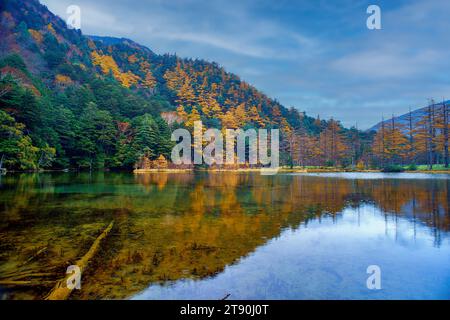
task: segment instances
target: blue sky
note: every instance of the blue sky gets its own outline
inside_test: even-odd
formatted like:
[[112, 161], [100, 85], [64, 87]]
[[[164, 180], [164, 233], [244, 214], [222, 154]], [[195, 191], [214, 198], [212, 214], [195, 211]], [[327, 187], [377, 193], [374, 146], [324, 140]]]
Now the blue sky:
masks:
[[[81, 8], [81, 28], [84, 34], [125, 37], [147, 46], [157, 53], [176, 53], [180, 56], [215, 61], [288, 107], [293, 106], [310, 115], [337, 119], [347, 126], [357, 124], [360, 129], [368, 128], [380, 120], [382, 116], [399, 115], [413, 108], [423, 107], [429, 98], [441, 99], [450, 97], [450, 18], [450, 0], [371, 1], [347, 0], [338, 1], [304, 0], [295, 1], [217, 0], [202, 1], [192, 0], [146, 0], [136, 1], [114, 0], [41, 0], [53, 12], [65, 19], [67, 6], [74, 4]], [[373, 3], [381, 7], [382, 30], [370, 30], [366, 28], [367, 7]]]

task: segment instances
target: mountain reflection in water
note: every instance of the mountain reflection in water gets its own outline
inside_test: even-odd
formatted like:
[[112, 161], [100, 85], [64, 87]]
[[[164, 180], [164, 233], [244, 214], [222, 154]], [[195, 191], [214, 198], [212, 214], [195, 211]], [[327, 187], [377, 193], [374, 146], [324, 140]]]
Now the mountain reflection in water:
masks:
[[[118, 299], [122, 298], [163, 299], [219, 299], [228, 294], [231, 299], [250, 298], [268, 299], [427, 298], [450, 298], [450, 253], [449, 234], [450, 176], [429, 176], [416, 179], [406, 176], [359, 177], [342, 175], [325, 176], [280, 174], [275, 176], [262, 176], [257, 173], [228, 173], [166, 173], [135, 175], [122, 173], [40, 174], [8, 175], [0, 178], [0, 279], [19, 273], [49, 273], [39, 283], [28, 286], [2, 286], [0, 293], [4, 299], [42, 298], [65, 273], [65, 269], [84, 254], [101, 231], [111, 220], [115, 221], [114, 227], [82, 278], [82, 289], [73, 293], [71, 299]], [[366, 289], [366, 267], [373, 264], [381, 265], [383, 275], [383, 289], [376, 292]]]

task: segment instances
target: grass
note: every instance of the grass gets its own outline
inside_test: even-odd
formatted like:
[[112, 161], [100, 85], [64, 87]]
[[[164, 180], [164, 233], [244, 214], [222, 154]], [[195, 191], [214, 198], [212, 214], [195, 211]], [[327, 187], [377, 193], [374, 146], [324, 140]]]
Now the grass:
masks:
[[[311, 172], [319, 172], [354, 171], [359, 172], [357, 171], [368, 172], [379, 171], [383, 171], [383, 169], [365, 169], [336, 167], [322, 166], [307, 166], [303, 167], [295, 166], [292, 168], [285, 166], [282, 168], [287, 171], [303, 170], [305, 169]], [[433, 165], [433, 170], [428, 170], [428, 165], [417, 165], [413, 166], [409, 165], [404, 165], [402, 166], [398, 165], [392, 166], [397, 170], [386, 170], [386, 172], [399, 172], [403, 171], [414, 172], [450, 172], [450, 168], [445, 168], [445, 166], [440, 164], [441, 165]]]
[[[445, 166], [441, 164], [442, 165], [433, 165], [433, 167], [432, 171], [450, 171], [450, 168], [445, 168]], [[428, 169], [428, 165], [417, 165], [417, 171], [429, 171]], [[405, 166], [405, 168], [406, 170], [408, 166]]]

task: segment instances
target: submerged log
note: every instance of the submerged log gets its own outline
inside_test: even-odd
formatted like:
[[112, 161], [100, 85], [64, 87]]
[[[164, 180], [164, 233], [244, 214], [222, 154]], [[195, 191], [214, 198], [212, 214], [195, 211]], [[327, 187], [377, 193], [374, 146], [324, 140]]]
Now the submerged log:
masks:
[[23, 279], [33, 278], [46, 277], [50, 277], [56, 275], [53, 273], [26, 273], [20, 274], [18, 273], [12, 276], [2, 277], [0, 280], [0, 282], [5, 281], [15, 281]]
[[[34, 268], [30, 268], [22, 269], [7, 273], [3, 273], [1, 278], [0, 280], [11, 279], [15, 279], [18, 277], [22, 277], [29, 274], [31, 275], [38, 274], [42, 272], [42, 268], [40, 267], [32, 267]], [[45, 270], [47, 271], [51, 271], [57, 268], [58, 267], [54, 266], [52, 267], [46, 267]]]
[[[101, 242], [108, 234], [111, 230], [114, 224], [114, 221], [111, 221], [110, 223], [104, 230], [96, 239], [86, 254], [79, 260], [74, 264], [79, 267], [81, 272], [85, 270], [88, 265], [90, 261], [96, 254], [100, 246]], [[47, 300], [66, 300], [70, 295], [73, 289], [67, 288], [67, 281], [71, 275], [67, 275], [67, 276], [57, 282], [55, 286], [45, 298]]]
[[27, 280], [22, 281], [6, 280], [2, 280], [1, 282], [0, 280], [0, 285], [5, 286], [21, 286], [28, 287], [43, 286], [51, 284], [51, 283], [54, 283], [50, 281], [42, 281], [38, 280], [30, 281], [25, 281]]
[[47, 247], [44, 247], [37, 251], [37, 253], [32, 256], [26, 261], [22, 264], [19, 266], [21, 267], [27, 264], [35, 259], [47, 251]]

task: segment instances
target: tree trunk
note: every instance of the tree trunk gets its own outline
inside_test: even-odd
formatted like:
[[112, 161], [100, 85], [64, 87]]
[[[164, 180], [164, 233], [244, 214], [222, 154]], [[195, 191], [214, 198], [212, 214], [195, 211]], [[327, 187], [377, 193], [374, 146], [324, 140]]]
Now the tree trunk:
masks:
[[412, 118], [412, 113], [410, 108], [409, 117], [409, 141], [410, 145], [409, 152], [409, 158], [412, 164], [415, 164], [415, 157], [414, 152], [415, 154], [414, 143], [413, 131]]
[[449, 148], [448, 135], [448, 110], [447, 105], [445, 101], [443, 103], [444, 123], [444, 127], [443, 131], [444, 137], [444, 160], [445, 168], [448, 168], [449, 166], [449, 153], [448, 146]]
[[428, 169], [432, 171], [433, 165], [433, 149], [432, 145], [433, 129], [432, 112], [432, 108], [431, 103], [428, 108], [428, 116], [427, 114], [428, 120], [428, 124], [427, 143], [428, 163]]
[[[74, 264], [79, 267], [82, 273], [84, 272], [90, 262], [96, 254], [100, 247], [102, 241], [108, 234], [111, 230], [114, 224], [114, 220], [110, 222], [110, 223], [96, 239], [86, 254]], [[45, 298], [47, 300], [67, 300], [71, 293], [73, 289], [67, 287], [67, 280], [71, 277], [68, 274], [64, 279], [60, 280], [51, 291]]]
[[382, 139], [382, 143], [381, 158], [382, 156], [381, 163], [382, 167], [386, 166], [385, 165], [385, 127], [384, 118], [382, 118], [382, 136], [381, 141]]
[[436, 105], [434, 101], [435, 100], [432, 100], [431, 117], [431, 138], [432, 158], [432, 164], [439, 164], [438, 153], [436, 149], [437, 149], [436, 142]]

